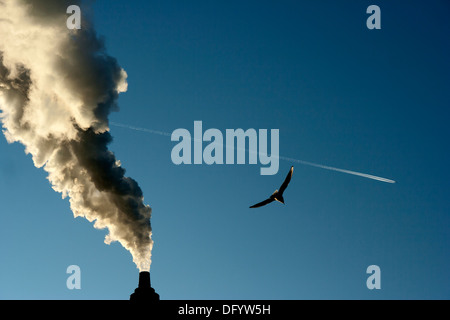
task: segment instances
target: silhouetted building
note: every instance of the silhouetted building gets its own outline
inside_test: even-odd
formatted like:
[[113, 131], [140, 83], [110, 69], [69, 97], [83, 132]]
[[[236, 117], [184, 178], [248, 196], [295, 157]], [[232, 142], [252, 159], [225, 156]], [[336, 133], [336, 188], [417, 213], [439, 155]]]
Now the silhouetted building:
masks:
[[153, 288], [151, 286], [150, 276], [150, 272], [146, 271], [144, 271], [139, 273], [139, 281], [138, 288], [136, 288], [134, 292], [130, 296], [130, 300], [133, 301], [139, 301], [153, 303], [151, 302], [156, 302], [160, 300], [159, 294], [157, 294]]

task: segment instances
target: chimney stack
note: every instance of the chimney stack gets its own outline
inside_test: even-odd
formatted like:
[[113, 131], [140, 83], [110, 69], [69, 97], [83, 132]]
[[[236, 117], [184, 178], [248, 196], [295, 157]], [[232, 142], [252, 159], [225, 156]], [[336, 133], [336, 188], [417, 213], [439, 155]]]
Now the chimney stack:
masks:
[[130, 300], [133, 301], [139, 301], [146, 302], [150, 303], [159, 301], [160, 300], [159, 293], [158, 295], [152, 287], [151, 288], [150, 272], [146, 271], [143, 271], [139, 273], [139, 281], [138, 288], [135, 289], [134, 293], [130, 295]]
[[141, 288], [150, 288], [151, 286], [150, 273], [145, 271], [139, 273], [139, 282], [138, 287]]

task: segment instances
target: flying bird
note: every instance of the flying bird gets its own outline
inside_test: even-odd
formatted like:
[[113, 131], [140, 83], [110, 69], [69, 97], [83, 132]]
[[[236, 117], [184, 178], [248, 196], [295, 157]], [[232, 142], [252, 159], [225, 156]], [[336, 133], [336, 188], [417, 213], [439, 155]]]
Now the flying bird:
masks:
[[251, 208], [255, 208], [263, 206], [268, 204], [274, 201], [277, 201], [282, 203], [285, 204], [284, 201], [283, 194], [287, 187], [291, 179], [293, 172], [294, 167], [292, 165], [284, 181], [280, 187], [279, 190], [275, 190], [275, 192], [267, 199], [252, 206], [249, 207]]

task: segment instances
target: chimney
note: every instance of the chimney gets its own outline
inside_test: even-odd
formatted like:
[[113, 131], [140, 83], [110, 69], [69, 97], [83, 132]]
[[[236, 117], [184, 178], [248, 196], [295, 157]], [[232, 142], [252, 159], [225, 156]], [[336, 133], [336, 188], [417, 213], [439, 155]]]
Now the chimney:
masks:
[[130, 300], [133, 301], [140, 301], [149, 303], [153, 303], [158, 301], [160, 300], [159, 293], [158, 295], [152, 287], [151, 288], [150, 272], [146, 271], [143, 271], [139, 273], [139, 279], [138, 288], [135, 289], [134, 293], [130, 295]]
[[139, 282], [138, 287], [141, 288], [149, 288], [151, 287], [150, 274], [149, 272], [144, 271], [139, 273]]

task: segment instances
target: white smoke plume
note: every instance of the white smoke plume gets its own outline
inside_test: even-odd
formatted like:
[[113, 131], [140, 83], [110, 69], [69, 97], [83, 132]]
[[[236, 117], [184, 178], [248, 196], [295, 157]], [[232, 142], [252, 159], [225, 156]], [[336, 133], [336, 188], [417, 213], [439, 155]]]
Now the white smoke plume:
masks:
[[0, 0], [0, 117], [5, 137], [9, 143], [19, 142], [25, 146], [25, 152], [31, 154], [36, 167], [44, 169], [54, 190], [69, 198], [71, 208], [75, 217], [81, 216], [94, 223], [94, 227], [109, 230], [104, 243], [118, 241], [132, 254], [133, 260], [141, 271], [149, 271], [151, 262], [152, 234], [150, 222], [151, 208], [144, 204], [142, 191], [134, 180], [125, 176], [125, 171], [107, 146], [111, 141], [108, 119], [110, 112], [118, 110], [117, 101], [119, 93], [127, 90], [126, 73], [118, 64], [116, 60], [107, 54], [103, 42], [96, 34], [89, 19], [83, 15], [81, 30], [69, 30], [66, 25], [68, 5], [79, 5], [83, 11], [81, 0]]

